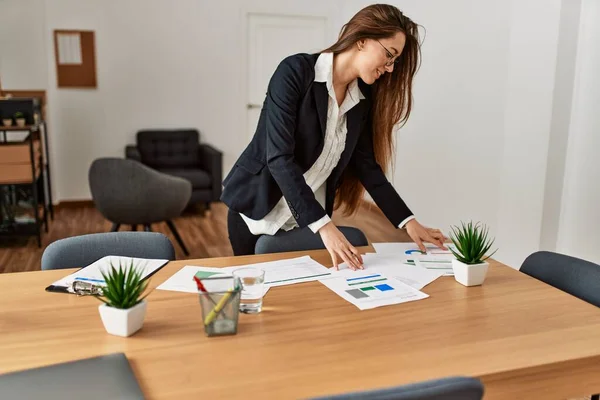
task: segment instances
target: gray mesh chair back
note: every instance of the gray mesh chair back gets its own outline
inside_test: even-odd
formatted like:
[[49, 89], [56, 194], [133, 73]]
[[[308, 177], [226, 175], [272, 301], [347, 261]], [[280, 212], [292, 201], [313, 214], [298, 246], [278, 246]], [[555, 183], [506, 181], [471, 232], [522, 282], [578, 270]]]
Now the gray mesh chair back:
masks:
[[519, 271], [524, 273], [596, 306], [600, 307], [600, 265], [577, 258], [552, 252], [541, 251], [531, 254], [523, 263]]
[[467, 377], [450, 377], [442, 379], [428, 381], [391, 388], [376, 390], [344, 394], [317, 398], [320, 400], [395, 400], [481, 400], [484, 392], [484, 386], [478, 379]]
[[[294, 251], [304, 251], [322, 249], [326, 248], [320, 236], [312, 232], [307, 226], [306, 228], [299, 228], [288, 231], [279, 230], [275, 235], [262, 235], [258, 240], [255, 246], [255, 254], [264, 254], [285, 252]], [[363, 232], [356, 228], [340, 226], [339, 229], [353, 246], [357, 247], [364, 246], [368, 246], [368, 241]]]
[[117, 224], [142, 225], [165, 221], [179, 216], [189, 201], [192, 189], [189, 181], [161, 173], [132, 160], [113, 158], [102, 158], [94, 161], [89, 171], [89, 183], [94, 204], [103, 216], [110, 221]]
[[94, 161], [89, 169], [89, 183], [94, 203], [97, 208], [104, 217], [113, 223], [112, 231], [117, 231], [121, 224], [132, 225], [133, 230], [137, 230], [137, 225], [143, 225], [146, 231], [151, 231], [151, 224], [159, 222], [166, 222], [185, 255], [190, 255], [172, 220], [180, 215], [190, 200], [192, 189], [192, 185], [188, 180], [158, 172], [134, 160], [114, 158], [102, 158]]
[[41, 265], [42, 270], [84, 267], [103, 257], [110, 255], [139, 258], [175, 260], [175, 251], [169, 239], [161, 233], [149, 232], [110, 232], [77, 236], [59, 240], [52, 243], [45, 249], [42, 256]]

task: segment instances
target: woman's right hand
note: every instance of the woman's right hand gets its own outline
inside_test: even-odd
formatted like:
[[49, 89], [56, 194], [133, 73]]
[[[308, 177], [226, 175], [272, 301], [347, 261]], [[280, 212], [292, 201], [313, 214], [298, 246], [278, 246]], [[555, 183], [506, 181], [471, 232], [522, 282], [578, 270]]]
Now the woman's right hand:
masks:
[[329, 222], [318, 230], [319, 233], [332, 259], [333, 265], [338, 271], [338, 263], [345, 262], [352, 270], [363, 269], [363, 261], [361, 256], [356, 248], [350, 244], [346, 238], [336, 226], [333, 222]]

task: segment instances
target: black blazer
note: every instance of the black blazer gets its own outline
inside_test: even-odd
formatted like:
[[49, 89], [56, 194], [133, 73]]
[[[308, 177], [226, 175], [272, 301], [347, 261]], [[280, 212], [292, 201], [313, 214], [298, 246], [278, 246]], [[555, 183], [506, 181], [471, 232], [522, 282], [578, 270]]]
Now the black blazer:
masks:
[[224, 181], [224, 188], [221, 199], [231, 210], [241, 213], [254, 220], [260, 220], [266, 216], [280, 199], [284, 196], [299, 226], [304, 227], [318, 220], [327, 214], [332, 215], [335, 196], [342, 174], [346, 168], [351, 168], [373, 199], [393, 225], [397, 226], [412, 213], [387, 179], [374, 157], [370, 114], [372, 101], [370, 87], [358, 79], [359, 88], [366, 98], [353, 107], [347, 114], [347, 135], [345, 148], [337, 165], [327, 180], [325, 211], [302, 176], [316, 161], [323, 149], [327, 118], [328, 94], [326, 83], [315, 82], [315, 64], [320, 54], [297, 54], [283, 60], [271, 78], [255, 134], [251, 142], [243, 152]]

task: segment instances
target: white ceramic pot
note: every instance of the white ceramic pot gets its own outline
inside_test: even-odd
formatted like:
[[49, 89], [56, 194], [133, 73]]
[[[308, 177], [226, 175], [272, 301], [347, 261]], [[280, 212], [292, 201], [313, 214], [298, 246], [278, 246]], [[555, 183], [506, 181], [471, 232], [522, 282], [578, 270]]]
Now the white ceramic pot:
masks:
[[466, 264], [458, 260], [452, 260], [452, 264], [455, 280], [465, 286], [475, 286], [483, 284], [487, 274], [489, 264], [485, 262], [478, 264], [471, 264], [473, 265]]
[[131, 336], [140, 329], [142, 328], [147, 308], [147, 302], [144, 300], [132, 308], [126, 310], [114, 308], [105, 304], [99, 305], [99, 310], [102, 321], [106, 330], [110, 334], [125, 337]]
[[3, 121], [3, 125], [8, 127], [11, 126], [12, 126], [12, 119], [8, 119], [9, 118], [1, 120]]
[[26, 124], [26, 119], [24, 118], [17, 118], [16, 120], [17, 126], [22, 127], [24, 127]]

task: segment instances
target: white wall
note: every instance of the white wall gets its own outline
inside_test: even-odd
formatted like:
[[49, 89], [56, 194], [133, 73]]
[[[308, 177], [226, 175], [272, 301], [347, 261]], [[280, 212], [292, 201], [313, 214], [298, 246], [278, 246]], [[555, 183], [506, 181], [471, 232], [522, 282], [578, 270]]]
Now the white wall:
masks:
[[[0, 1], [0, 25], [5, 33], [17, 29], [21, 22], [6, 17], [6, 10], [36, 8], [33, 20], [45, 27], [42, 35], [32, 33], [26, 41], [41, 49], [45, 62], [33, 71], [19, 68], [32, 56], [9, 49], [10, 58], [0, 63], [4, 86], [17, 88], [30, 81], [48, 89], [53, 166], [58, 200], [90, 198], [86, 172], [94, 157], [122, 156], [124, 145], [134, 141], [135, 130], [150, 127], [198, 127], [206, 141], [225, 151], [225, 173], [245, 145], [246, 65], [245, 12], [320, 15], [329, 17], [332, 43], [343, 23], [368, 2], [363, 0], [323, 1], [264, 0], [215, 2], [191, 0], [124, 0], [117, 2], [95, 0], [5, 0]], [[413, 116], [398, 136], [396, 170], [390, 177], [422, 222], [445, 229], [467, 219], [485, 221], [497, 237], [498, 259], [518, 267], [526, 255], [539, 248], [543, 218], [545, 181], [551, 128], [555, 123], [552, 116], [557, 55], [561, 22], [561, 0], [452, 0], [398, 0], [392, 2], [428, 30], [423, 49], [423, 65], [416, 79]], [[96, 30], [98, 90], [57, 90], [51, 36], [53, 29], [91, 29]], [[8, 45], [0, 41], [0, 55]]]
[[422, 50], [423, 62], [416, 78], [413, 113], [407, 125], [399, 131], [394, 183], [422, 223], [449, 231], [450, 226], [470, 219], [485, 222], [494, 233], [497, 228], [498, 188], [504, 131], [503, 121], [505, 112], [510, 20], [509, 9], [502, 1], [468, 1], [402, 2], [407, 14], [427, 30]]
[[573, 98], [574, 81], [577, 51], [578, 35], [580, 26], [581, 0], [562, 1], [558, 44], [551, 128], [548, 151], [543, 213], [540, 248], [544, 250], [555, 251], [557, 245], [566, 159]]
[[[14, 43], [0, 42], [0, 54], [7, 54], [0, 70], [4, 88], [48, 88], [50, 144], [56, 200], [90, 199], [87, 177], [88, 168], [94, 158], [106, 156], [122, 156], [126, 144], [134, 142], [136, 131], [143, 128], [196, 127], [201, 131], [202, 139], [224, 151], [224, 169], [228, 170], [242, 150], [245, 143], [246, 124], [245, 17], [247, 11], [259, 12], [324, 15], [329, 17], [331, 25], [331, 40], [335, 39], [341, 21], [337, 21], [338, 4], [313, 0], [300, 3], [290, 0], [206, 2], [194, 0], [179, 0], [175, 3], [164, 0], [124, 0], [119, 2], [96, 0], [1, 0], [0, 5], [0, 26], [6, 34], [2, 38], [16, 36], [24, 19], [45, 29], [41, 35], [38, 29]], [[57, 89], [52, 33], [53, 29], [90, 29], [96, 32], [96, 48], [98, 88], [94, 90], [80, 89]], [[32, 72], [21, 67], [31, 64]]]
[[[408, 124], [399, 132], [396, 170], [393, 181], [421, 221], [446, 230], [464, 220], [482, 221], [489, 226], [499, 249], [496, 258], [514, 267], [519, 267], [526, 256], [539, 249], [549, 140], [551, 122], [561, 4], [561, 0], [465, 1], [401, 1], [395, 2], [417, 22], [425, 26], [427, 34], [423, 49], [423, 65], [417, 77], [414, 112]], [[351, 10], [368, 2], [352, 3]]]
[[571, 121], [570, 127], [561, 216], [557, 250], [564, 253], [578, 256], [600, 264], [600, 232], [598, 228], [600, 221], [600, 158], [598, 152], [600, 144], [600, 3], [595, 0], [582, 0], [581, 9], [581, 28], [579, 32], [579, 41]]
[[497, 258], [517, 268], [527, 256], [538, 249], [540, 245], [546, 171], [551, 122], [561, 4], [560, 0], [545, 1], [529, 0], [519, 0], [512, 3], [507, 98], [504, 120], [504, 144], [500, 179], [497, 240], [500, 247]]
[[45, 0], [0, 0], [0, 77], [4, 89], [45, 90], [48, 85], [48, 80], [46, 60], [45, 25]]

